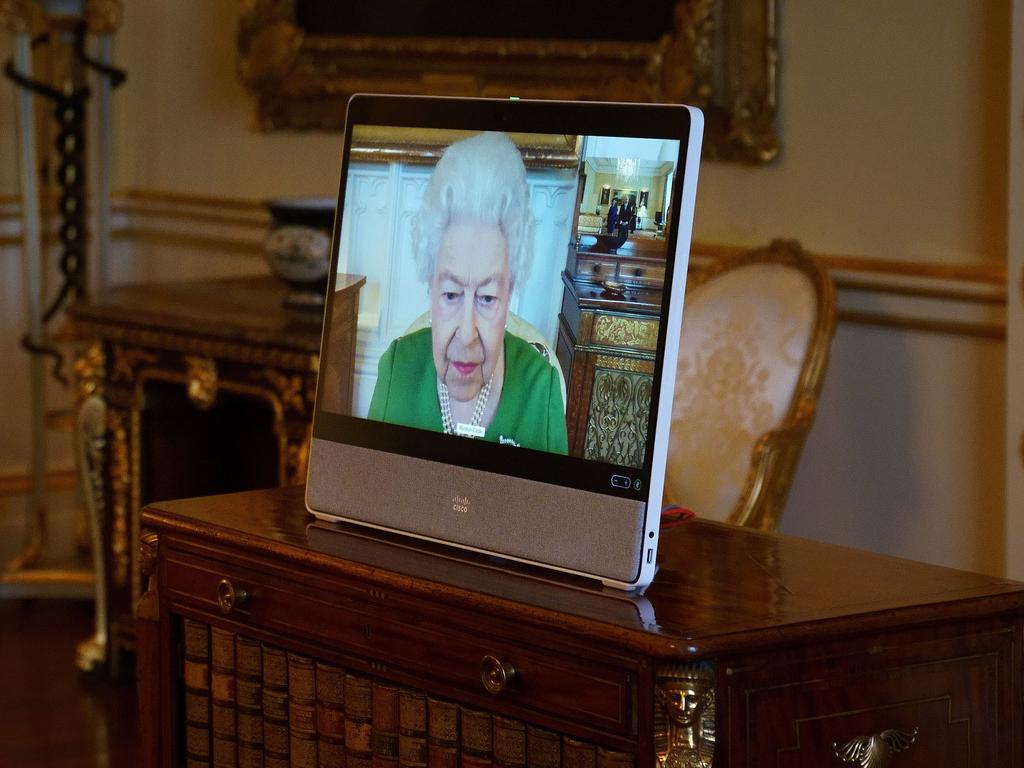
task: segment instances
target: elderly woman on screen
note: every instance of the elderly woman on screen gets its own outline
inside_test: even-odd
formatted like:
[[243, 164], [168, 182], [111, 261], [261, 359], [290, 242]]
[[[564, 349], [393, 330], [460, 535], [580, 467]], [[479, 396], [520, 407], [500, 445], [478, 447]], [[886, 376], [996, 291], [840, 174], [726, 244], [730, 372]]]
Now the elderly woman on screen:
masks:
[[439, 161], [427, 187], [421, 209], [413, 222], [413, 253], [420, 279], [427, 285], [430, 305], [430, 325], [395, 339], [381, 358], [368, 418], [424, 429], [558, 453], [567, 453], [567, 437], [560, 374], [536, 348], [507, 330], [510, 295], [525, 279], [532, 260], [533, 222], [524, 165], [517, 147], [501, 133], [483, 133], [450, 145]]

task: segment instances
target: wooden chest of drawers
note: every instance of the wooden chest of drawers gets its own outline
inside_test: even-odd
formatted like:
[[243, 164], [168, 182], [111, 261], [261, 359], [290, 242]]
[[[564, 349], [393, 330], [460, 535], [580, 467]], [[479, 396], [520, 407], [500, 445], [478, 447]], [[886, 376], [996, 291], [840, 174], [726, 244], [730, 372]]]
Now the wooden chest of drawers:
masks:
[[[147, 765], [198, 765], [272, 765], [433, 766], [572, 768], [734, 766], [1008, 767], [1022, 765], [1024, 585], [829, 546], [694, 521], [663, 533], [660, 575], [642, 597], [627, 597], [580, 582], [550, 583], [529, 572], [507, 570], [491, 560], [474, 561], [315, 523], [304, 513], [301, 487], [157, 504], [145, 510], [142, 560], [149, 582], [138, 606], [139, 681]], [[330, 705], [299, 695], [329, 673], [343, 675], [352, 698], [332, 728]], [[245, 647], [261, 649], [263, 695], [254, 714], [243, 707]], [[410, 729], [394, 701], [423, 703], [423, 749]], [[238, 651], [237, 666], [224, 667], [223, 643]], [[273, 693], [279, 690], [285, 707], [275, 720]], [[256, 744], [247, 715], [263, 726]], [[366, 691], [365, 711], [356, 693]]]

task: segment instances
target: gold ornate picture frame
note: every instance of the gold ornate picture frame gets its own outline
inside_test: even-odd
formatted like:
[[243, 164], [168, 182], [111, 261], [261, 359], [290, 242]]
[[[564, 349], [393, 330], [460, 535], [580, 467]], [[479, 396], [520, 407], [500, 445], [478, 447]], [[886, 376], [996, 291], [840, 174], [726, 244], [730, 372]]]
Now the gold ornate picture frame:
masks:
[[366, 92], [461, 96], [479, 96], [686, 103], [701, 107], [705, 113], [704, 157], [763, 164], [776, 157], [779, 147], [775, 124], [777, 76], [776, 0], [678, 0], [672, 8], [672, 24], [655, 40], [530, 39], [323, 34], [301, 28], [297, 8], [301, 0], [246, 0], [239, 22], [237, 37], [239, 77], [258, 100], [258, 124], [264, 130], [287, 129], [337, 130], [343, 126], [346, 102], [351, 93]]

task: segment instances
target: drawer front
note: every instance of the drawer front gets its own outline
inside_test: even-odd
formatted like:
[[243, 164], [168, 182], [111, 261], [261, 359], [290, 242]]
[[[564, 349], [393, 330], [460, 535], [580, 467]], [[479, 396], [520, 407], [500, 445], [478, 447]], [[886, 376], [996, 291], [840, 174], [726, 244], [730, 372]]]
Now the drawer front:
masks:
[[577, 271], [576, 275], [577, 279], [590, 280], [598, 284], [604, 280], [613, 280], [617, 279], [617, 265], [615, 261], [606, 259], [583, 257], [581, 256], [577, 263]]
[[623, 264], [620, 268], [619, 279], [623, 282], [632, 285], [636, 285], [650, 287], [661, 287], [664, 283], [665, 272], [664, 267], [657, 267], [646, 265], [633, 265]]
[[369, 589], [369, 599], [361, 599], [356, 589], [325, 591], [311, 586], [171, 551], [165, 559], [165, 593], [173, 602], [219, 613], [218, 584], [227, 579], [235, 591], [244, 590], [248, 597], [244, 605], [234, 607], [229, 615], [234, 621], [281, 636], [319, 643], [348, 655], [356, 655], [379, 664], [436, 681], [478, 697], [486, 690], [480, 673], [485, 659], [492, 669], [496, 664], [509, 676], [506, 685], [492, 699], [523, 713], [531, 711], [625, 736], [635, 734], [635, 675], [630, 671], [596, 661], [525, 644], [510, 638], [487, 634], [458, 623], [456, 615], [424, 610], [399, 596]]
[[374, 674], [282, 646], [275, 638], [265, 643], [243, 632], [237, 633], [201, 619], [171, 617], [173, 665], [184, 670], [167, 718], [182, 725], [170, 741], [166, 765], [295, 766], [415, 766], [440, 768], [499, 766], [526, 768], [637, 768], [636, 744], [615, 749], [480, 707], [468, 706], [414, 685], [396, 684]]
[[868, 653], [843, 655], [827, 661], [818, 660], [803, 665], [730, 669], [727, 673], [732, 708], [729, 739], [734, 755], [744, 756], [735, 765], [781, 768], [818, 768], [845, 765], [884, 768], [993, 768], [1009, 764], [1011, 718], [1004, 714], [1012, 710], [1008, 694], [1013, 653], [1013, 632], [1009, 631], [909, 645], [895, 644], [873, 646]]

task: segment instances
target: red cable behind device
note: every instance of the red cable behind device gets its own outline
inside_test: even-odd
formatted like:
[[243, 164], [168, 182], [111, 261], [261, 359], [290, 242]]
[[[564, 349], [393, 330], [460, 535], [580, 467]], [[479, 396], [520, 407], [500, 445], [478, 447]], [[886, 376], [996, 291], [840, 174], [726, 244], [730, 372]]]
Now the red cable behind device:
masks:
[[660, 527], [663, 529], [675, 527], [697, 516], [693, 510], [677, 505], [669, 504], [662, 508]]

